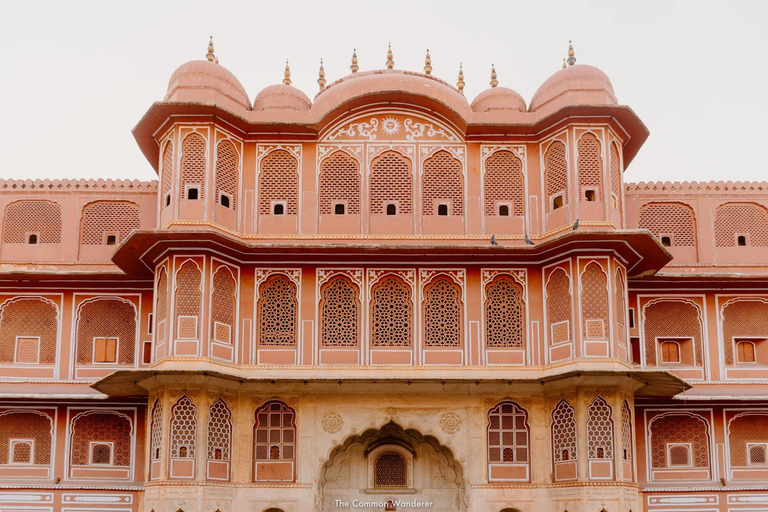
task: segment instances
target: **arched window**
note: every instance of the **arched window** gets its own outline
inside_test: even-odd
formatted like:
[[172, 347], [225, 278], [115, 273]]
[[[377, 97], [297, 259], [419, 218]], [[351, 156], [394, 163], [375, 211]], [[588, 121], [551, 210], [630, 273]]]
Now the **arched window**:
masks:
[[236, 292], [236, 283], [232, 273], [227, 267], [221, 266], [216, 271], [213, 277], [213, 287], [211, 299], [211, 339], [219, 343], [232, 344], [234, 340], [234, 334], [236, 323], [236, 313], [237, 309]]
[[558, 268], [551, 273], [546, 286], [546, 302], [548, 331], [551, 344], [557, 344], [570, 342], [570, 338], [572, 315], [572, 301], [570, 289], [570, 281], [568, 275], [563, 268]]
[[544, 160], [545, 165], [544, 176], [548, 207], [548, 212], [568, 204], [568, 170], [566, 158], [566, 149], [565, 144], [560, 141], [554, 141], [548, 148], [545, 153]]
[[323, 159], [320, 165], [319, 186], [319, 209], [320, 215], [330, 215], [336, 213], [334, 205], [338, 203], [345, 205], [346, 214], [358, 215], [360, 211], [360, 174], [358, 161], [343, 151], [336, 151], [327, 158]]
[[117, 245], [133, 231], [140, 228], [139, 207], [136, 203], [124, 201], [101, 201], [86, 205], [83, 209], [81, 231], [81, 245]]
[[105, 298], [92, 300], [82, 303], [78, 309], [77, 322], [77, 364], [106, 363], [133, 364], [136, 345], [136, 311], [131, 303], [118, 299], [109, 299]]
[[162, 431], [163, 413], [162, 406], [158, 400], [156, 399], [152, 408], [150, 432], [150, 460], [155, 461], [159, 461], [161, 457]]
[[678, 342], [674, 341], [662, 341], [660, 345], [661, 361], [663, 363], [669, 363], [676, 364], [681, 362], [680, 351], [680, 346]]
[[47, 465], [51, 463], [51, 456], [53, 421], [49, 415], [39, 411], [23, 410], [10, 410], [0, 412], [0, 464], [26, 464]]
[[591, 459], [613, 459], [613, 421], [611, 417], [612, 410], [602, 397], [597, 396], [592, 402], [587, 409], [587, 415], [588, 457]]
[[525, 320], [523, 294], [523, 287], [510, 276], [500, 275], [487, 285], [484, 311], [486, 342], [486, 348], [523, 348], [525, 341]]
[[171, 199], [171, 191], [173, 180], [173, 145], [171, 141], [168, 141], [165, 146], [162, 162], [162, 179], [161, 192], [162, 208], [170, 207]]
[[184, 263], [176, 275], [176, 296], [175, 294], [177, 326], [176, 338], [183, 339], [199, 339], [200, 333], [199, 317], [200, 313], [202, 296], [201, 287], [202, 274], [196, 263], [190, 260]]
[[486, 216], [503, 215], [497, 206], [503, 202], [507, 209], [506, 215], [517, 216], [524, 216], [524, 179], [522, 162], [512, 151], [496, 151], [485, 160], [484, 187], [484, 208]]
[[224, 140], [219, 143], [217, 147], [216, 168], [216, 188], [215, 192], [216, 196], [215, 201], [220, 205], [236, 211], [237, 207], [239, 179], [239, 156], [232, 141]]
[[664, 237], [669, 238], [669, 244], [673, 247], [696, 247], [696, 232], [694, 211], [690, 206], [680, 203], [651, 202], [641, 206], [638, 228], [647, 229], [660, 239]]
[[358, 346], [360, 316], [359, 295], [357, 287], [347, 278], [342, 276], [335, 276], [322, 286], [320, 307], [321, 315], [321, 326], [320, 343], [322, 347], [354, 347]]
[[98, 412], [91, 411], [77, 415], [72, 421], [71, 448], [71, 465], [86, 466], [92, 464], [111, 465], [119, 467], [129, 467], [131, 463], [132, 449], [132, 422], [126, 415], [114, 412]]
[[725, 364], [730, 365], [740, 362], [761, 362], [755, 352], [755, 342], [759, 344], [768, 343], [760, 340], [768, 340], [768, 301], [757, 299], [739, 298], [735, 300], [730, 300], [722, 307], [722, 325], [724, 342]]
[[155, 311], [155, 316], [154, 320], [156, 325], [155, 334], [155, 340], [157, 344], [161, 344], [167, 341], [168, 309], [168, 282], [166, 269], [162, 266], [157, 281], [157, 291]]
[[36, 237], [35, 244], [46, 244], [61, 243], [62, 218], [61, 213], [61, 206], [56, 202], [41, 200], [23, 200], [11, 203], [6, 207], [3, 222], [3, 243], [25, 244], [30, 242], [29, 237], [33, 233]]
[[295, 346], [297, 337], [298, 308], [297, 291], [296, 285], [284, 275], [278, 274], [270, 277], [260, 286], [258, 305], [258, 344], [264, 346]]
[[451, 215], [459, 216], [463, 214], [463, 200], [464, 192], [462, 163], [446, 151], [439, 151], [423, 163], [422, 186], [422, 211], [424, 216], [438, 215], [437, 202], [450, 203]]
[[579, 188], [580, 186], [580, 201], [602, 201], [603, 175], [603, 162], [601, 154], [601, 144], [597, 137], [591, 133], [586, 133], [578, 140], [577, 147], [578, 156], [577, 161]]
[[58, 307], [52, 302], [44, 298], [22, 297], [6, 301], [0, 308], [0, 362], [6, 363], [29, 364], [55, 364], [58, 331]]
[[[204, 199], [206, 164], [206, 140], [199, 134], [193, 133], [184, 138], [182, 144], [181, 167], [180, 177], [181, 177], [179, 194], [181, 199]], [[197, 190], [196, 194], [190, 194], [191, 189]]]
[[[702, 326], [699, 307], [695, 304], [686, 300], [656, 300], [643, 307], [644, 334], [646, 349], [646, 365], [657, 365], [657, 345], [659, 339], [669, 338], [693, 340], [691, 359], [696, 366], [701, 366], [703, 361], [702, 344]], [[674, 347], [670, 346], [670, 356], [675, 356]], [[662, 349], [659, 354], [659, 360], [664, 356]], [[682, 355], [678, 346], [677, 354]]]
[[612, 206], [617, 209], [621, 210], [621, 192], [622, 176], [620, 155], [617, 143], [613, 141], [610, 145], [609, 156], [611, 179], [611, 187], [613, 200], [612, 202]]
[[218, 398], [209, 409], [209, 417], [207, 427], [207, 459], [212, 460], [228, 462], [230, 459], [231, 437], [232, 424], [231, 421], [231, 412], [222, 398]]
[[607, 276], [599, 264], [593, 262], [588, 264], [581, 276], [582, 285], [581, 302], [583, 322], [582, 331], [587, 338], [594, 339], [606, 339], [609, 334], [609, 299], [607, 287]]
[[370, 171], [370, 214], [375, 215], [383, 215], [388, 204], [397, 204], [396, 213], [410, 215], [412, 211], [412, 194], [413, 180], [411, 168], [411, 161], [396, 151], [387, 151], [374, 159], [371, 164]]
[[186, 395], [182, 395], [171, 408], [170, 439], [170, 458], [190, 458], [194, 459], [196, 447], [196, 434], [197, 428], [196, 407]]
[[385, 451], [377, 455], [373, 463], [373, 485], [374, 489], [408, 489], [408, 463], [405, 457], [401, 453], [394, 451]]
[[371, 344], [375, 347], [412, 347], [413, 317], [413, 311], [410, 287], [400, 278], [393, 276], [388, 276], [383, 278], [373, 286], [371, 294]]
[[572, 406], [562, 398], [552, 412], [552, 443], [555, 461], [560, 462], [578, 459], [577, 448], [577, 438], [575, 416], [575, 412]]
[[[715, 239], [717, 247], [732, 247], [742, 245], [748, 245], [754, 247], [768, 247], [768, 210], [763, 206], [753, 203], [727, 203], [717, 207], [715, 215]], [[744, 240], [739, 240], [740, 235]]]
[[649, 426], [650, 436], [652, 467], [659, 468], [688, 465], [698, 468], [709, 468], [708, 430], [706, 421], [702, 416], [693, 414], [679, 414], [673, 413], [656, 416], [652, 419]]
[[299, 180], [298, 171], [299, 167], [297, 158], [285, 150], [274, 150], [262, 158], [260, 162], [260, 171], [258, 175], [259, 189], [259, 215], [273, 215], [272, 203], [280, 203], [285, 205], [281, 214], [295, 216], [298, 212], [298, 184]]
[[[615, 310], [617, 333], [617, 342], [620, 347], [627, 347], [626, 314], [627, 316], [626, 299], [625, 294], [626, 292], [624, 278], [622, 271], [617, 268], [615, 275], [615, 287], [614, 291], [615, 303]], [[631, 361], [631, 354], [628, 350], [627, 355], [627, 359]]]
[[728, 442], [731, 467], [764, 466], [766, 462], [765, 455], [768, 448], [768, 413], [762, 412], [742, 412], [736, 414], [728, 423]]
[[448, 277], [437, 277], [424, 288], [424, 346], [429, 348], [444, 347], [461, 348], [462, 334], [462, 307], [461, 288]]
[[255, 416], [254, 436], [255, 442], [255, 460], [260, 461], [278, 460], [287, 461], [295, 461], [296, 430], [295, 411], [282, 402], [278, 401], [269, 401], [256, 411]]
[[497, 405], [489, 411], [487, 432], [488, 438], [488, 457], [489, 463], [525, 463], [529, 462], [529, 442], [530, 434], [526, 411], [513, 402], [507, 401]]
[[625, 400], [622, 407], [622, 459], [625, 461], [632, 461], [633, 457], [633, 448], [632, 419], [631, 411], [628, 402]]

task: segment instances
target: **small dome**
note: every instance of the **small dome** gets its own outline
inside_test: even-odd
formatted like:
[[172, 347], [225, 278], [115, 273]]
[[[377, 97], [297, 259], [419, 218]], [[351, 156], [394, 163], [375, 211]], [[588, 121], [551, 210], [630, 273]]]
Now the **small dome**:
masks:
[[228, 70], [221, 65], [208, 61], [199, 60], [185, 63], [172, 74], [164, 101], [211, 103], [233, 110], [249, 109], [250, 103], [248, 96], [244, 88], [237, 78]]
[[618, 103], [616, 99], [612, 85], [607, 75], [597, 68], [586, 65], [574, 65], [559, 70], [542, 84], [534, 95], [530, 105], [531, 111], [548, 113], [570, 105], [614, 105]]
[[473, 112], [485, 112], [501, 110], [514, 110], [526, 112], [527, 108], [524, 99], [515, 91], [511, 89], [502, 87], [493, 87], [484, 91], [477, 96], [472, 103], [471, 106]]
[[258, 93], [254, 101], [253, 110], [257, 111], [273, 109], [309, 110], [311, 106], [311, 102], [308, 96], [298, 89], [290, 85], [282, 84], [267, 87]]

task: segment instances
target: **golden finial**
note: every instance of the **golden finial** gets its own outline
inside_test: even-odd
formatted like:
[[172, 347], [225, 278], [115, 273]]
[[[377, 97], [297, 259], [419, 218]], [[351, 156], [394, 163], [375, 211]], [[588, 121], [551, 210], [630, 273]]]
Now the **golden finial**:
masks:
[[460, 70], [458, 75], [457, 88], [463, 95], [463, 90], [465, 86], [463, 69], [463, 65], [464, 64], [460, 63]]
[[431, 58], [428, 48], [427, 50], [425, 59], [424, 72], [425, 74], [430, 75], [433, 69], [431, 63]]
[[351, 62], [350, 69], [352, 73], [357, 73], [359, 70], [358, 62], [358, 58], [356, 53], [356, 49], [353, 49], [353, 54]]
[[391, 44], [388, 44], [388, 48], [386, 65], [387, 69], [393, 69], [394, 67], [393, 55], [391, 47]]
[[495, 68], [494, 64], [492, 64], [491, 78], [490, 83], [491, 87], [494, 88], [498, 86], [497, 74]]
[[291, 77], [291, 73], [288, 60], [286, 60], [286, 66], [284, 71], [284, 75], [283, 84], [287, 85], [291, 85], [292, 83]]
[[562, 68], [566, 68], [567, 67], [566, 63], [566, 59], [564, 58], [563, 57]]
[[321, 91], [325, 88], [326, 84], [325, 73], [323, 65], [323, 61], [321, 58], [319, 72], [319, 76], [317, 82]]
[[569, 41], [568, 57], [567, 62], [568, 66], [573, 66], [576, 62], [575, 53], [573, 48], [572, 41]]
[[211, 36], [209, 40], [207, 51], [206, 58], [208, 61], [213, 62], [215, 58], [213, 41]]

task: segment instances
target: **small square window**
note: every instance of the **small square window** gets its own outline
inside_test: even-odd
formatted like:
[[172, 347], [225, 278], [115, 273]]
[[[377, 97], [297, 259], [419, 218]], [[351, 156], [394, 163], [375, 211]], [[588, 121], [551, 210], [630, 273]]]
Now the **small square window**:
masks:
[[662, 236], [661, 238], [661, 242], [664, 247], [671, 247], [672, 245], [672, 240], [670, 236]]
[[345, 213], [345, 205], [342, 203], [338, 203], [334, 205], [334, 214], [337, 215], [344, 215]]
[[737, 362], [742, 363], [756, 363], [756, 355], [755, 344], [750, 341], [739, 341], [736, 343], [737, 353]]
[[189, 187], [187, 190], [187, 199], [190, 200], [198, 200], [199, 198], [199, 189], [196, 187]]
[[118, 342], [117, 338], [112, 338], [98, 337], [94, 339], [94, 363], [113, 363], [117, 362], [117, 346]]
[[439, 204], [438, 207], [438, 216], [448, 216], [448, 205], [446, 204]]
[[226, 208], [230, 208], [230, 203], [231, 203], [229, 195], [221, 194], [220, 199], [220, 204], [221, 206]]
[[666, 341], [661, 343], [661, 363], [670, 363], [675, 364], [681, 362], [680, 355], [680, 346], [677, 342], [671, 341]]
[[747, 246], [747, 239], [745, 235], [738, 235], [737, 238], [737, 245], [740, 246]]
[[165, 199], [165, 205], [166, 207], [170, 206], [171, 202], [171, 196], [172, 195], [168, 194]]
[[29, 234], [28, 237], [28, 244], [29, 244], [33, 245], [38, 243], [38, 238], [37, 234]]
[[768, 445], [764, 444], [748, 444], [749, 460], [749, 466], [764, 466], [768, 465], [768, 460], [767, 455], [768, 449]]
[[585, 201], [588, 202], [593, 202], [597, 200], [595, 191], [590, 189], [586, 189], [588, 190], [585, 190]]
[[555, 210], [563, 207], [564, 205], [564, 199], [562, 195], [558, 195], [552, 199], [552, 209]]
[[386, 215], [391, 216], [393, 216], [397, 214], [397, 208], [395, 204], [391, 203], [386, 205]]
[[499, 216], [509, 216], [510, 214], [510, 209], [508, 205], [499, 205]]
[[273, 214], [276, 215], [284, 215], [285, 213], [285, 205], [281, 203], [278, 203], [273, 205]]
[[686, 444], [671, 444], [667, 446], [668, 452], [668, 467], [686, 467], [691, 465], [690, 450], [690, 446]]
[[116, 245], [117, 238], [116, 235], [108, 235], [106, 238], [106, 245]]

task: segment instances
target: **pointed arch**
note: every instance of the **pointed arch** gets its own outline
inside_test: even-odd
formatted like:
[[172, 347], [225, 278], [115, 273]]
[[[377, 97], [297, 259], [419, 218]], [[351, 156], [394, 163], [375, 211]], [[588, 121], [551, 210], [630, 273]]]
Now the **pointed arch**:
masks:
[[562, 141], [556, 140], [550, 144], [545, 153], [544, 158], [544, 173], [545, 189], [547, 197], [547, 212], [556, 209], [556, 197], [562, 197], [562, 206], [569, 205], [569, 190], [568, 167], [566, 156], [566, 146]]
[[221, 265], [216, 270], [212, 278], [210, 336], [211, 340], [220, 343], [233, 344], [237, 323], [237, 280], [231, 269], [225, 265]]
[[614, 450], [613, 446], [614, 426], [613, 428], [612, 409], [602, 397], [596, 396], [587, 408], [587, 425], [588, 459], [613, 459]]
[[192, 186], [199, 188], [199, 200], [204, 199], [205, 195], [206, 151], [206, 141], [204, 137], [198, 133], [194, 132], [189, 134], [182, 140], [182, 146], [180, 180], [179, 195], [180, 199], [185, 199], [187, 187]]
[[176, 289], [175, 293], [176, 339], [200, 339], [200, 316], [202, 301], [202, 271], [196, 262], [192, 260], [186, 260], [180, 267], [176, 274]]
[[258, 320], [258, 344], [264, 346], [296, 346], [298, 329], [298, 308], [297, 287], [289, 278], [282, 274], [274, 274], [267, 278], [259, 287], [259, 296], [257, 304]]
[[347, 276], [337, 275], [332, 277], [322, 285], [320, 293], [320, 347], [357, 347], [359, 343], [361, 318], [360, 290]]
[[448, 151], [440, 150], [423, 162], [422, 183], [422, 212], [424, 216], [437, 215], [437, 202], [448, 202], [450, 215], [461, 216], [464, 212], [464, 179], [462, 162], [453, 157]]
[[580, 191], [580, 201], [584, 201], [588, 200], [586, 190], [593, 190], [595, 195], [594, 201], [603, 201], [603, 170], [602, 145], [596, 135], [591, 132], [586, 132], [577, 140], [577, 165], [578, 179]]
[[584, 269], [581, 275], [581, 295], [580, 299], [582, 315], [582, 331], [585, 337], [591, 339], [606, 339], [609, 335], [609, 308], [608, 277], [601, 265], [592, 260]]
[[319, 215], [334, 215], [333, 206], [334, 202], [343, 202], [347, 214], [356, 215], [360, 214], [360, 166], [357, 160], [348, 153], [342, 150], [337, 150], [321, 161], [320, 166], [318, 198]]

